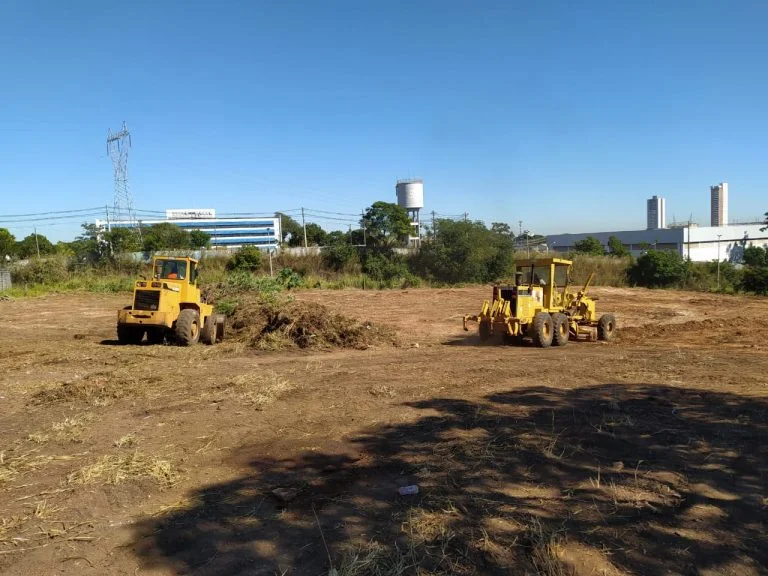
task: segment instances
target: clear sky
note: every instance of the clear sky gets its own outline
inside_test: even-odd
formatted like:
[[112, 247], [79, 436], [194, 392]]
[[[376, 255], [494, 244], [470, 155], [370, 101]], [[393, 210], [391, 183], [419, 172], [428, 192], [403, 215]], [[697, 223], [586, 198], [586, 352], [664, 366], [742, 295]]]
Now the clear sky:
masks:
[[[0, 13], [0, 215], [83, 208], [112, 204], [112, 171], [105, 144], [107, 128], [118, 129], [124, 119], [133, 135], [128, 174], [137, 208], [212, 207], [222, 211], [266, 212], [301, 207], [355, 214], [377, 199], [393, 201], [395, 179], [418, 176], [425, 179], [426, 210], [490, 221], [506, 221], [540, 233], [636, 229], [645, 227], [645, 199], [656, 193], [667, 198], [668, 219], [708, 221], [710, 184], [730, 182], [730, 217], [754, 217], [768, 210], [768, 2], [693, 0], [548, 2], [420, 0], [191, 1], [3, 0]], [[38, 225], [38, 230], [57, 240], [77, 233], [77, 221]], [[32, 223], [9, 226], [18, 237], [30, 232]]]

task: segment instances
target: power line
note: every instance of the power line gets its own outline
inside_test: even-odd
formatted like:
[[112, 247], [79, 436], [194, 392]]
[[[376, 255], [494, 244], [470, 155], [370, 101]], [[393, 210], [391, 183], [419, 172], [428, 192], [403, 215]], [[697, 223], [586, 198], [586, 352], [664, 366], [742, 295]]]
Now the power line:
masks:
[[19, 214], [0, 214], [0, 219], [5, 218], [28, 217], [41, 216], [52, 215], [69, 214], [81, 212], [86, 212], [101, 211], [103, 207], [96, 207], [92, 208], [87, 208], [71, 210], [66, 210], [43, 212], [39, 213]]

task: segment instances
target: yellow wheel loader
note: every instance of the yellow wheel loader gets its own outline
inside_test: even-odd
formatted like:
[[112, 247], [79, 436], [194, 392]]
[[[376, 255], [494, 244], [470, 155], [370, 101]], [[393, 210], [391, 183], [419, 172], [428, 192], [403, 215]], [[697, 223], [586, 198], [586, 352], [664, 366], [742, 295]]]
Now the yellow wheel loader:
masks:
[[587, 296], [587, 291], [594, 277], [592, 272], [582, 290], [574, 292], [570, 284], [572, 261], [551, 257], [518, 261], [516, 265], [515, 284], [510, 286], [493, 286], [492, 300], [486, 300], [478, 316], [464, 316], [464, 330], [468, 330], [467, 321], [478, 322], [480, 339], [484, 341], [496, 334], [501, 334], [506, 342], [521, 342], [528, 337], [538, 347], [565, 346], [569, 340], [611, 340], [616, 334], [616, 320], [612, 314], [604, 314], [598, 318], [596, 311], [596, 298]]
[[118, 311], [117, 330], [118, 341], [122, 344], [139, 344], [146, 334], [148, 343], [161, 344], [167, 340], [186, 347], [201, 340], [207, 344], [214, 344], [224, 339], [224, 315], [214, 313], [213, 306], [202, 302], [198, 282], [198, 261], [184, 257], [156, 257], [153, 261], [153, 273], [151, 279], [136, 280], [132, 305]]

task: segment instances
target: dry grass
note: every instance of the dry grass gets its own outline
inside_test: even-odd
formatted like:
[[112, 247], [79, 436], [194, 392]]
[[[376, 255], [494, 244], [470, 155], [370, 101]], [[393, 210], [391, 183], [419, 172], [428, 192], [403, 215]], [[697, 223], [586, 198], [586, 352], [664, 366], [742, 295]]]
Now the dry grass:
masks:
[[179, 474], [170, 461], [135, 451], [133, 453], [125, 454], [105, 455], [95, 463], [84, 467], [68, 476], [67, 482], [71, 484], [88, 484], [97, 483], [117, 485], [126, 482], [148, 479], [163, 487], [170, 487], [179, 480]]
[[27, 472], [38, 470], [54, 460], [68, 459], [72, 457], [64, 456], [57, 457], [37, 454], [37, 449], [21, 452], [14, 449], [0, 452], [0, 483], [11, 481], [18, 476]]
[[247, 405], [255, 407], [260, 410], [298, 388], [294, 383], [273, 371], [263, 373], [238, 375], [225, 385], [225, 390], [229, 392], [239, 401]]
[[130, 448], [134, 447], [138, 444], [138, 440], [134, 434], [127, 434], [114, 442], [113, 445], [118, 448]]
[[545, 530], [538, 519], [532, 518], [528, 530], [527, 538], [530, 546], [530, 554], [532, 562], [539, 576], [569, 576], [564, 565], [560, 559], [561, 553], [561, 546], [562, 536], [556, 532], [552, 532]]
[[414, 567], [411, 556], [408, 552], [386, 547], [373, 541], [362, 547], [349, 551], [343, 555], [337, 572], [338, 576], [399, 576], [411, 572]]
[[370, 394], [376, 397], [387, 397], [391, 398], [396, 396], [396, 392], [392, 387], [382, 384], [377, 384], [370, 388], [369, 391]]

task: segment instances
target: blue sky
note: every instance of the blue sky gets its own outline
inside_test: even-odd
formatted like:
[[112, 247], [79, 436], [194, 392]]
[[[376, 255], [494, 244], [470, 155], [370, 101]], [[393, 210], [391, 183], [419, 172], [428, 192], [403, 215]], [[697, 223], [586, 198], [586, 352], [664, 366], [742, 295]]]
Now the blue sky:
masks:
[[[536, 232], [550, 233], [644, 228], [646, 199], [655, 193], [667, 198], [668, 218], [708, 220], [710, 183], [730, 182], [730, 217], [754, 217], [768, 210], [768, 64], [768, 36], [764, 31], [768, 8], [765, 2], [659, 1], [636, 2], [390, 1], [309, 1], [133, 2], [4, 0], [0, 12], [0, 215], [112, 205], [112, 169], [105, 148], [106, 131], [126, 121], [133, 137], [128, 173], [137, 208], [213, 207], [221, 211], [266, 212], [301, 207], [355, 214], [377, 199], [393, 201], [396, 178], [424, 177], [426, 209], [445, 214], [469, 213], [470, 218], [514, 223]], [[78, 222], [38, 223], [38, 230], [57, 240], [77, 233]], [[31, 232], [32, 222], [9, 226], [18, 237]]]

